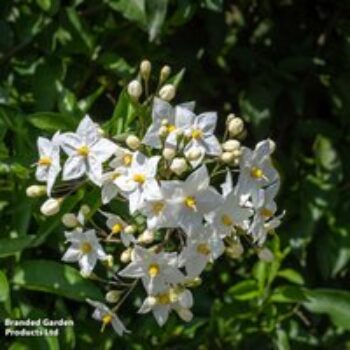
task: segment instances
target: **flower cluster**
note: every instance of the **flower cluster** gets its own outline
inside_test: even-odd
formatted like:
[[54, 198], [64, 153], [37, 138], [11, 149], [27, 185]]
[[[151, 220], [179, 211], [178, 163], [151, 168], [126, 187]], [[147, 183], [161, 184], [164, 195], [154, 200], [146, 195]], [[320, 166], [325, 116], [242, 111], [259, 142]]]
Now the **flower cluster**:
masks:
[[[146, 128], [121, 140], [117, 137], [107, 137], [104, 131], [86, 115], [75, 132], [57, 133], [50, 139], [38, 137], [39, 159], [36, 164], [36, 179], [46, 185], [32, 185], [26, 190], [29, 196], [36, 197], [47, 194], [49, 198], [41, 205], [41, 213], [47, 216], [56, 215], [65, 199], [83, 186], [94, 186], [100, 189], [101, 205], [93, 210], [86, 205], [82, 206], [78, 214], [66, 213], [62, 216], [62, 222], [69, 230], [64, 233], [69, 246], [61, 259], [66, 262], [77, 262], [82, 275], [104, 282], [107, 278], [98, 277], [95, 267], [101, 261], [108, 271], [106, 301], [115, 305], [111, 308], [97, 301], [87, 300], [95, 309], [93, 317], [101, 321], [104, 326], [111, 324], [116, 332], [121, 335], [127, 331], [117, 315], [121, 304], [141, 281], [146, 296], [138, 311], [144, 313], [152, 312], [158, 324], [162, 327], [173, 310], [184, 321], [192, 320], [193, 297], [191, 289], [200, 285], [202, 272], [226, 251], [230, 257], [239, 257], [246, 247], [251, 247], [261, 259], [273, 259], [272, 253], [265, 246], [267, 235], [280, 225], [282, 214], [276, 215], [277, 210], [275, 198], [280, 186], [280, 178], [270, 158], [276, 146], [270, 139], [259, 142], [253, 149], [240, 145], [246, 133], [242, 119], [230, 114], [226, 120], [226, 130], [221, 141], [215, 134], [218, 118], [216, 112], [195, 113], [195, 103], [189, 102], [176, 105], [169, 104], [176, 94], [175, 85], [166, 83], [171, 70], [167, 65], [161, 70], [158, 89], [154, 95], [149, 95], [148, 87], [152, 65], [146, 60], [140, 66], [140, 80], [133, 80], [127, 87], [131, 103], [138, 107], [143, 91], [142, 80], [145, 84], [146, 95], [143, 105], [149, 106], [149, 124]], [[121, 253], [116, 260], [116, 252]]]

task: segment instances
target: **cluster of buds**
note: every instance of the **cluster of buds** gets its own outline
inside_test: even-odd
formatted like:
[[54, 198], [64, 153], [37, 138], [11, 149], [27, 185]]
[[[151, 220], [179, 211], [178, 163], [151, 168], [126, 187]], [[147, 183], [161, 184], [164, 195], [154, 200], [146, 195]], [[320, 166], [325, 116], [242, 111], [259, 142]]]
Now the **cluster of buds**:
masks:
[[[218, 116], [216, 112], [195, 113], [195, 102], [189, 102], [173, 105], [169, 103], [175, 96], [175, 86], [167, 82], [171, 72], [168, 66], [161, 68], [156, 91], [152, 94], [148, 93], [152, 67], [150, 61], [142, 61], [138, 78], [130, 83], [127, 90], [134, 104], [140, 103], [144, 85], [147, 97], [143, 103], [149, 106], [149, 124], [144, 132], [135, 126], [134, 133], [121, 140], [116, 136], [108, 137], [89, 116], [84, 117], [75, 132], [57, 133], [50, 139], [38, 137], [39, 160], [36, 164], [36, 179], [45, 185], [33, 185], [26, 190], [29, 197], [41, 197], [47, 194], [49, 198], [41, 205], [41, 212], [46, 216], [57, 215], [64, 200], [88, 183], [100, 189], [102, 206], [93, 210], [84, 204], [77, 213], [63, 213], [62, 222], [66, 228], [65, 237], [69, 245], [61, 260], [78, 264], [82, 275], [107, 284], [106, 305], [98, 301], [88, 300], [95, 308], [93, 317], [102, 322], [102, 328], [110, 324], [119, 335], [128, 332], [116, 313], [122, 303], [140, 283], [146, 295], [138, 313], [152, 312], [161, 327], [173, 310], [184, 322], [193, 318], [191, 309], [194, 302], [192, 290], [200, 285], [201, 277], [207, 267], [222, 258], [224, 251], [230, 258], [239, 258], [244, 252], [242, 240], [263, 260], [270, 260], [274, 257], [265, 244], [269, 234], [280, 225], [283, 214], [278, 215], [275, 199], [280, 186], [280, 177], [273, 165], [271, 155], [275, 149], [275, 143], [268, 139], [260, 142], [252, 149], [241, 144], [246, 134], [243, 120], [231, 114], [227, 118], [225, 135], [220, 139], [215, 133]], [[106, 269], [104, 276], [97, 276], [95, 266], [100, 262]], [[129, 209], [125, 213], [125, 203]]]

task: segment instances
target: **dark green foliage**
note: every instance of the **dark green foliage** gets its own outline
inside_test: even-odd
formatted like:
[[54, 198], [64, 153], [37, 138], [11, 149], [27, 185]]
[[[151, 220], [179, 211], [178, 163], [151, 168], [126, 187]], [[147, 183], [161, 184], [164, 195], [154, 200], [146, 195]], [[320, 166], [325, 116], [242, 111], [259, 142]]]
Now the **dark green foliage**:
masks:
[[[349, 1], [303, 0], [260, 1], [172, 0], [1, 0], [0, 17], [0, 317], [29, 317], [74, 318], [76, 327], [63, 329], [59, 338], [0, 338], [1, 348], [20, 349], [136, 349], [349, 349], [350, 309], [349, 275], [350, 247], [350, 7]], [[98, 323], [90, 319], [91, 308], [79, 301], [86, 295], [97, 299], [101, 292], [93, 282], [83, 280], [73, 268], [59, 263], [63, 248], [63, 228], [58, 218], [45, 220], [38, 213], [39, 201], [26, 198], [25, 189], [34, 173], [30, 165], [36, 161], [36, 139], [39, 134], [49, 135], [58, 129], [72, 129], [86, 112], [102, 123], [112, 116], [118, 122], [105, 125], [112, 134], [131, 128], [136, 113], [125, 92], [118, 97], [124, 85], [137, 73], [135, 68], [143, 58], [151, 59], [155, 70], [168, 63], [176, 72], [186, 66], [186, 74], [180, 86], [177, 101], [196, 100], [199, 110], [219, 110], [219, 132], [223, 131], [226, 114], [234, 112], [245, 119], [249, 128], [248, 146], [269, 136], [277, 142], [276, 162], [283, 180], [278, 202], [287, 212], [284, 223], [270, 243], [276, 257], [273, 263], [259, 262], [254, 254], [234, 261], [226, 255], [205, 275], [203, 285], [195, 291], [194, 321], [186, 325], [174, 317], [160, 330], [150, 315], [139, 317], [131, 303], [124, 308], [121, 316], [133, 333], [121, 339], [110, 330], [101, 335]], [[84, 194], [78, 192], [64, 205], [63, 212], [72, 210]], [[52, 285], [51, 270], [56, 270], [59, 277], [59, 286]], [[91, 204], [96, 200], [96, 193], [89, 193]], [[82, 287], [72, 294], [72, 283]]]

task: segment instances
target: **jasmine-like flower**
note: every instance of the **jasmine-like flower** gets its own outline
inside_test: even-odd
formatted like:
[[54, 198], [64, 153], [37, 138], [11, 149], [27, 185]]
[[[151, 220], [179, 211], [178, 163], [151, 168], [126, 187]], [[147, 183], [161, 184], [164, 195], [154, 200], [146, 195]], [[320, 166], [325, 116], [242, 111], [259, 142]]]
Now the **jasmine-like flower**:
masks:
[[236, 229], [236, 228], [240, 228], [244, 230], [248, 230], [250, 222], [249, 219], [253, 214], [253, 210], [247, 207], [240, 206], [239, 199], [235, 191], [231, 191], [224, 199], [222, 204], [221, 204], [214, 210], [207, 215], [206, 214], [206, 219], [210, 222], [214, 230], [220, 237], [224, 237], [228, 235]]
[[157, 294], [148, 296], [145, 300], [138, 312], [142, 314], [152, 311], [153, 314], [159, 326], [163, 326], [168, 319], [171, 310], [175, 310], [181, 318], [185, 321], [190, 321], [192, 318], [192, 313], [190, 310], [193, 304], [193, 298], [192, 294], [188, 289], [180, 288], [174, 287]]
[[133, 278], [141, 278], [146, 291], [150, 294], [156, 294], [161, 292], [173, 285], [183, 282], [184, 276], [177, 267], [178, 263], [178, 258], [177, 253], [155, 253], [135, 245], [133, 261], [121, 271], [119, 272], [119, 276]]
[[103, 331], [106, 326], [110, 324], [111, 324], [115, 332], [120, 336], [122, 336], [124, 332], [125, 333], [129, 333], [129, 332], [116, 314], [111, 310], [104, 304], [100, 302], [91, 300], [92, 299], [87, 299], [86, 301], [95, 308], [94, 313], [93, 311], [92, 317], [96, 320], [101, 321], [102, 323], [101, 331]]
[[212, 262], [220, 256], [221, 256], [224, 251], [224, 244], [221, 238], [215, 233], [213, 231], [210, 226], [204, 226], [197, 229], [187, 238], [185, 247], [179, 257], [179, 265], [180, 267], [184, 266], [188, 277], [193, 278], [199, 276], [206, 266], [208, 262]]
[[178, 207], [177, 218], [178, 225], [187, 232], [200, 225], [202, 222], [204, 215], [212, 211], [222, 203], [222, 198], [218, 192], [214, 188], [209, 185], [209, 176], [206, 166], [203, 165], [190, 175], [189, 175], [185, 181], [162, 181], [161, 185], [164, 196]]
[[56, 133], [51, 140], [43, 137], [38, 137], [37, 143], [39, 154], [39, 159], [37, 163], [36, 171], [35, 176], [38, 181], [47, 183], [47, 193], [49, 197], [51, 194], [52, 188], [61, 169], [60, 162], [59, 137], [59, 133]]
[[159, 187], [155, 178], [157, 171], [157, 167], [160, 157], [156, 156], [149, 158], [147, 158], [143, 153], [136, 151], [133, 156], [131, 166], [128, 168], [126, 173], [119, 176], [115, 179], [115, 183], [123, 192], [128, 197], [129, 203], [129, 209], [131, 214], [142, 207], [145, 199], [157, 196], [159, 192]]
[[67, 241], [71, 242], [71, 245], [66, 252], [62, 258], [63, 261], [68, 262], [74, 262], [78, 261], [80, 267], [81, 273], [85, 275], [89, 275], [93, 270], [98, 260], [105, 260], [107, 256], [99, 242], [96, 236], [94, 228], [84, 232], [78, 228], [72, 232], [67, 232], [66, 235]]
[[[206, 154], [214, 156], [220, 155], [221, 151], [221, 147], [219, 142], [214, 133], [216, 127], [217, 119], [217, 114], [214, 112], [208, 112], [195, 116], [194, 114], [185, 122], [187, 123], [183, 127], [185, 131], [185, 136], [189, 137], [189, 141], [186, 145], [184, 149], [184, 154], [189, 160], [192, 166], [195, 167], [201, 163], [203, 159]], [[196, 159], [191, 159], [190, 156], [194, 149], [200, 152], [200, 156]]]
[[167, 143], [175, 147], [177, 142], [176, 140], [178, 132], [184, 120], [192, 115], [191, 111], [192, 111], [194, 107], [194, 103], [190, 102], [182, 104], [174, 108], [167, 102], [159, 98], [155, 97], [152, 112], [152, 123], [148, 129], [142, 141], [143, 143], [152, 147], [153, 148], [161, 148], [162, 144], [160, 133], [161, 128], [164, 127], [166, 132], [165, 133], [166, 144]]
[[275, 182], [279, 182], [279, 176], [271, 161], [270, 156], [274, 149], [274, 143], [270, 140], [265, 140], [258, 143], [255, 148], [254, 151], [246, 147], [242, 147], [242, 154], [240, 162], [240, 173], [237, 185], [237, 193], [240, 199], [240, 203], [244, 204], [250, 197], [255, 207], [256, 207], [261, 205], [264, 199], [264, 193], [263, 189]]
[[85, 116], [78, 126], [76, 133], [66, 133], [61, 135], [60, 138], [61, 146], [68, 156], [68, 158], [64, 166], [63, 173], [63, 180], [69, 180], [79, 178], [86, 174], [90, 180], [100, 187], [102, 179], [102, 164], [111, 157], [116, 150], [116, 145], [112, 142], [105, 138], [101, 138], [96, 125], [90, 118], [89, 116]]

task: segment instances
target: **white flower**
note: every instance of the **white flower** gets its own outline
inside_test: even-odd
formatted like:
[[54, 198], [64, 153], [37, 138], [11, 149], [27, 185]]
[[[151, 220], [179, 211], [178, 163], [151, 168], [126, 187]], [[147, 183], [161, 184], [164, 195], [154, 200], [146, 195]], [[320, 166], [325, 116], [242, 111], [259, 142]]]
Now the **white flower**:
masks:
[[[217, 121], [217, 114], [214, 112], [207, 112], [196, 116], [193, 114], [185, 121], [185, 125], [182, 126], [185, 131], [185, 135], [189, 138], [189, 142], [185, 145], [184, 152], [185, 156], [189, 156], [189, 160], [192, 166], [195, 167], [199, 165], [206, 154], [216, 156], [221, 154], [221, 146], [218, 140], [214, 134], [215, 129]], [[200, 151], [200, 155], [197, 159], [191, 160], [191, 154], [193, 150]]]
[[121, 336], [125, 333], [129, 333], [129, 332], [121, 321], [114, 312], [113, 312], [104, 304], [100, 302], [87, 299], [87, 302], [92, 305], [95, 309], [92, 315], [93, 318], [99, 321], [102, 321], [102, 331], [109, 324], [111, 324], [116, 333]]
[[178, 257], [176, 253], [155, 253], [135, 245], [133, 256], [133, 261], [119, 273], [120, 277], [141, 278], [146, 291], [150, 294], [156, 294], [161, 292], [173, 285], [183, 282], [184, 276], [177, 267], [178, 263]]
[[191, 292], [187, 289], [179, 289], [179, 290], [175, 287], [154, 295], [148, 296], [145, 300], [138, 312], [143, 314], [152, 311], [153, 314], [159, 326], [163, 326], [166, 322], [172, 309], [175, 310], [182, 319], [189, 322], [192, 318], [192, 314], [190, 310], [193, 304], [193, 297]]
[[129, 203], [129, 209], [131, 214], [142, 207], [145, 199], [155, 197], [159, 192], [159, 187], [155, 178], [160, 157], [156, 156], [148, 158], [143, 154], [139, 152], [135, 152], [133, 156], [131, 166], [128, 168], [126, 173], [121, 175], [115, 179], [115, 183], [123, 192], [128, 197]]
[[63, 261], [69, 262], [73, 262], [78, 261], [80, 268], [82, 273], [88, 275], [92, 272], [98, 260], [105, 260], [107, 256], [100, 244], [93, 229], [83, 232], [78, 229], [72, 232], [67, 232], [65, 235], [67, 239], [71, 244], [71, 245], [66, 252], [62, 258]]
[[211, 223], [215, 231], [220, 237], [224, 237], [228, 235], [238, 227], [245, 230], [249, 229], [249, 219], [253, 212], [250, 208], [245, 208], [241, 206], [239, 202], [239, 198], [234, 191], [231, 191], [224, 199], [223, 203], [220, 205], [213, 211], [206, 215], [206, 219]]
[[100, 212], [107, 218], [106, 226], [110, 229], [110, 236], [116, 235], [115, 236], [121, 235], [120, 236], [120, 238], [123, 244], [127, 247], [132, 243], [136, 241], [134, 236], [133, 235], [126, 232], [125, 233], [125, 229], [128, 225], [122, 218], [117, 215], [109, 213], [104, 212]]
[[59, 133], [56, 133], [53, 137], [51, 141], [49, 139], [42, 137], [38, 137], [37, 143], [39, 154], [39, 159], [37, 165], [35, 176], [38, 181], [47, 183], [47, 193], [50, 197], [52, 188], [59, 173], [61, 169], [60, 163], [59, 138]]
[[207, 227], [203, 226], [193, 231], [186, 241], [186, 245], [179, 257], [179, 267], [185, 266], [186, 272], [188, 277], [191, 278], [197, 277], [204, 269], [208, 262], [212, 262], [220, 256], [221, 256], [224, 251], [224, 244], [221, 238], [213, 232], [210, 226]]
[[277, 210], [277, 206], [274, 199], [279, 189], [279, 183], [277, 182], [264, 190], [264, 199], [262, 203], [255, 209], [255, 213], [253, 221], [251, 226], [249, 230], [249, 234], [253, 237], [254, 242], [261, 246], [265, 241], [269, 232], [278, 227], [281, 223], [281, 219], [284, 215], [284, 212], [276, 217], [275, 214]]
[[102, 163], [109, 159], [116, 150], [116, 145], [112, 142], [105, 138], [101, 138], [96, 125], [88, 116], [85, 116], [78, 126], [76, 133], [66, 133], [60, 136], [61, 146], [68, 156], [68, 158], [64, 166], [63, 173], [63, 180], [69, 180], [79, 178], [86, 174], [92, 182], [100, 186], [102, 179]]
[[187, 232], [201, 224], [204, 214], [207, 214], [213, 210], [222, 202], [222, 198], [218, 192], [214, 188], [209, 185], [209, 176], [206, 166], [203, 165], [190, 175], [189, 175], [185, 181], [162, 181], [161, 186], [164, 196], [178, 208], [177, 217], [178, 226]]
[[184, 103], [174, 108], [167, 102], [159, 98], [155, 97], [152, 111], [152, 123], [148, 129], [141, 143], [143, 143], [152, 147], [153, 148], [161, 148], [162, 144], [161, 138], [159, 133], [162, 127], [166, 129], [166, 141], [167, 147], [171, 148], [176, 146], [177, 142], [177, 137], [179, 129], [181, 129], [182, 121], [188, 119], [192, 114], [191, 110], [195, 107], [193, 102]]
[[258, 143], [253, 151], [247, 147], [242, 147], [242, 156], [240, 162], [240, 173], [237, 185], [237, 193], [240, 198], [240, 203], [245, 203], [250, 197], [255, 207], [260, 206], [264, 199], [264, 193], [263, 188], [268, 186], [275, 182], [279, 182], [279, 174], [273, 166], [269, 155], [273, 152], [274, 144], [269, 140], [265, 140]]

